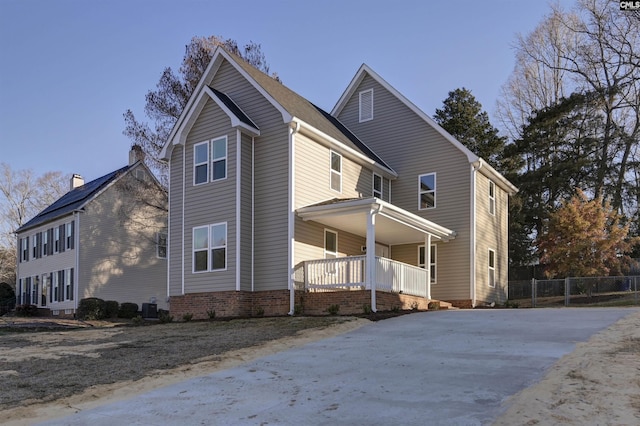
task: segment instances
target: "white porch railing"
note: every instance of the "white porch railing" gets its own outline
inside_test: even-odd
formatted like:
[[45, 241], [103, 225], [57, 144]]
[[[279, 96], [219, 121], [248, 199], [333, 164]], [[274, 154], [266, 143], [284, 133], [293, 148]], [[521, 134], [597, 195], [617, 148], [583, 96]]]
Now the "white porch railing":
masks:
[[[304, 277], [298, 277], [297, 282], [304, 282], [304, 289], [313, 291], [354, 290], [368, 289], [366, 282], [366, 255], [328, 259], [304, 261]], [[426, 298], [428, 294], [427, 284], [427, 271], [422, 268], [381, 257], [376, 257], [376, 289], [389, 292], [402, 293]]]

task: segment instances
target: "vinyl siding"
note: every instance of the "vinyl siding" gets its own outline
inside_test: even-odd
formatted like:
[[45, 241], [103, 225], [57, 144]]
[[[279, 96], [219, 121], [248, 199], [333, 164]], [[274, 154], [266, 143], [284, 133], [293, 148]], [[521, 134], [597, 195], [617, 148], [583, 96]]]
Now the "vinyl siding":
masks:
[[[496, 215], [489, 214], [489, 179], [480, 173], [476, 173], [476, 208], [477, 226], [476, 251], [477, 255], [476, 264], [476, 294], [479, 301], [502, 303], [507, 299], [508, 273], [508, 194], [495, 185], [496, 203]], [[495, 288], [490, 287], [488, 276], [489, 249], [493, 249], [496, 254], [496, 265], [495, 270], [496, 284]]]
[[169, 263], [169, 296], [182, 295], [182, 272], [183, 268], [182, 251], [182, 211], [183, 189], [183, 157], [184, 147], [181, 145], [176, 145], [173, 149], [170, 161], [170, 186], [169, 209], [169, 251], [168, 255]]
[[[185, 293], [194, 293], [214, 291], [227, 291], [236, 289], [236, 277], [235, 273], [236, 257], [236, 158], [237, 139], [236, 130], [232, 128], [230, 119], [213, 101], [209, 99], [186, 138], [185, 177], [186, 184], [185, 195], [184, 242], [185, 252]], [[199, 272], [193, 272], [193, 228], [214, 224], [227, 223], [226, 270]], [[227, 137], [226, 178], [194, 186], [194, 144], [220, 138]], [[211, 162], [209, 162], [208, 173], [211, 179]], [[209, 147], [209, 158], [211, 158], [211, 147]]]
[[[439, 246], [438, 259], [438, 286], [432, 289], [433, 297], [448, 300], [470, 299], [470, 214], [471, 188], [470, 179], [471, 167], [466, 156], [399, 100], [370, 77], [366, 76], [343, 109], [338, 118], [397, 172], [399, 177], [391, 183], [391, 203], [455, 231], [457, 235], [455, 239]], [[436, 209], [418, 211], [418, 175], [436, 172]], [[358, 92], [374, 88], [374, 120], [358, 123]]]
[[[73, 249], [34, 259], [31, 241], [31, 237], [40, 232], [45, 232], [49, 229], [74, 221], [74, 215], [68, 215], [18, 235], [18, 238], [29, 237], [29, 261], [18, 263], [17, 279], [25, 279], [28, 277], [40, 277], [40, 283], [37, 294], [42, 295], [42, 275], [71, 268], [76, 268], [76, 244]], [[71, 309], [75, 309], [76, 305], [76, 301], [51, 302], [47, 293], [46, 307], [57, 310]], [[74, 232], [78, 233], [78, 228], [76, 223]], [[74, 288], [78, 280], [74, 276]], [[38, 302], [42, 299], [39, 295]], [[42, 306], [39, 302], [37, 306]]]
[[157, 258], [156, 253], [156, 232], [166, 231], [166, 216], [153, 207], [127, 193], [120, 186], [129, 180], [135, 184], [135, 179], [130, 172], [112, 185], [88, 204], [80, 218], [79, 250], [78, 299], [93, 297], [121, 302], [131, 302], [139, 304], [155, 301], [159, 308], [166, 309], [166, 260]]
[[252, 246], [252, 228], [253, 224], [252, 219], [252, 163], [251, 159], [252, 153], [252, 138], [247, 135], [242, 135], [241, 148], [242, 152], [241, 179], [241, 274], [241, 290], [250, 291], [251, 287]]
[[338, 233], [338, 257], [363, 255], [361, 248], [366, 244], [366, 239], [356, 235], [333, 228], [328, 227], [322, 224], [312, 221], [306, 222], [299, 218], [296, 218], [295, 234], [296, 236], [296, 247], [294, 263], [297, 265], [302, 262], [307, 260], [324, 259], [324, 230], [327, 229]]

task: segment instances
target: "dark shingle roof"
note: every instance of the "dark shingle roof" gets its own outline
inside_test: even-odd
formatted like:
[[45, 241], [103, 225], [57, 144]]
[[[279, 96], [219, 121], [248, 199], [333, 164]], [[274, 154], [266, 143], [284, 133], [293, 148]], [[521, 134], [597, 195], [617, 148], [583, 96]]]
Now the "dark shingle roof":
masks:
[[122, 168], [87, 183], [68, 192], [45, 209], [25, 224], [19, 228], [16, 232], [21, 232], [57, 218], [71, 213], [82, 206], [110, 183], [122, 174], [129, 170], [130, 166], [126, 166]]
[[247, 125], [259, 130], [259, 128], [242, 110], [235, 102], [224, 93], [223, 93], [211, 87], [210, 88], [213, 92], [220, 100], [240, 121]]
[[370, 158], [389, 170], [393, 170], [341, 123], [334, 117], [319, 108], [281, 83], [249, 64], [241, 58], [233, 53], [229, 53], [243, 69], [248, 74], [291, 115], [300, 119], [308, 124]]

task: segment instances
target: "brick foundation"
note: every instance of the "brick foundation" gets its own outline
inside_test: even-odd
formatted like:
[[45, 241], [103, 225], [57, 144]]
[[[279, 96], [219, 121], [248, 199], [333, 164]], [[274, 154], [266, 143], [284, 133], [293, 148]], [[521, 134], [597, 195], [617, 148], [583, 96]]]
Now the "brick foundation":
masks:
[[[194, 319], [209, 319], [208, 312], [215, 311], [216, 317], [280, 316], [289, 314], [290, 304], [290, 295], [289, 290], [255, 292], [237, 291], [186, 294], [181, 296], [171, 296], [170, 301], [170, 314], [180, 321], [184, 314], [192, 314]], [[303, 292], [295, 291], [295, 313], [309, 315], [328, 315], [328, 308], [333, 305], [339, 305], [339, 315], [361, 314], [371, 306], [371, 290], [361, 291]], [[396, 309], [405, 310], [414, 309], [427, 310], [429, 300], [415, 296], [382, 292], [376, 292], [376, 299], [377, 311], [384, 311]]]
[[457, 308], [464, 309], [473, 309], [472, 300], [468, 299], [464, 299], [466, 300], [447, 300], [447, 302], [451, 303], [451, 305]]

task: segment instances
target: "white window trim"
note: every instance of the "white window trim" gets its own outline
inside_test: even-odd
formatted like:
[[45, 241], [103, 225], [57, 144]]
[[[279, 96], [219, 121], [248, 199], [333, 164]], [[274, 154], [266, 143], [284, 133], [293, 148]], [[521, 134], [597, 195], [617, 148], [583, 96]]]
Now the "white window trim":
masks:
[[[219, 181], [226, 180], [228, 176], [228, 146], [227, 135], [215, 138], [210, 141], [211, 164], [210, 169], [210, 181], [215, 182]], [[213, 175], [214, 171], [213, 163], [217, 161], [222, 161], [220, 160], [225, 160], [225, 172], [223, 178], [214, 179]], [[213, 146], [215, 142], [222, 141], [220, 140], [224, 140], [225, 148], [225, 156], [218, 158], [214, 158], [214, 151]]]
[[47, 229], [45, 229], [42, 233], [42, 240], [43, 238], [42, 246], [42, 255], [43, 257], [48, 256], [48, 248], [50, 243], [51, 245], [51, 242], [49, 242], [49, 233]]
[[[330, 150], [330, 189], [336, 192], [342, 193], [342, 171], [344, 166], [343, 161], [343, 156], [339, 153], [333, 150]], [[340, 171], [335, 171], [332, 166], [333, 166], [332, 158], [335, 153], [340, 159]], [[333, 188], [332, 182], [332, 178], [334, 173], [339, 176], [339, 190]]]
[[61, 240], [60, 230], [59, 226], [55, 226], [53, 229], [53, 253], [56, 254], [60, 252], [60, 248]]
[[53, 295], [52, 296], [52, 302], [55, 303], [59, 303], [59, 285], [60, 285], [57, 271], [54, 271], [52, 274], [53, 281], [52, 286]]
[[[194, 145], [193, 150], [193, 186], [197, 186], [205, 184], [209, 182], [209, 157], [210, 159], [209, 151], [210, 147], [209, 142], [210, 141], [201, 142]], [[196, 166], [206, 165], [207, 167], [206, 179], [204, 182], [196, 183]], [[197, 147], [203, 145], [207, 145], [207, 150], [206, 161], [197, 163], [196, 158]]]
[[[338, 232], [330, 229], [325, 228], [324, 231], [324, 243], [323, 241], [324, 249], [324, 258], [327, 259], [327, 254], [334, 255], [333, 259], [338, 257]], [[327, 245], [326, 247], [327, 239], [327, 234], [330, 233], [335, 235], [336, 248], [336, 251], [334, 252], [327, 250]]]
[[[488, 252], [488, 263], [487, 261], [488, 269], [488, 286], [492, 288], [496, 288], [496, 266], [497, 260], [496, 251], [493, 249], [489, 249]], [[491, 266], [491, 253], [493, 253], [493, 266]], [[492, 280], [492, 274], [493, 276], [493, 283]]]
[[489, 183], [489, 211], [490, 215], [495, 216], [496, 214], [496, 194], [495, 190], [496, 190], [494, 182], [490, 180]]
[[[372, 196], [377, 197], [375, 198], [383, 199], [383, 194], [384, 180], [382, 176], [374, 172], [373, 171], [372, 182]], [[376, 177], [380, 179], [380, 189], [378, 192], [375, 188], [375, 185]]]
[[[374, 116], [374, 110], [373, 105], [374, 99], [373, 88], [365, 90], [359, 92], [359, 121], [360, 123], [369, 121], [373, 120]], [[363, 104], [362, 102], [363, 96], [369, 94], [371, 99], [370, 106], [369, 116], [365, 116], [363, 119]]]
[[74, 236], [73, 233], [73, 227], [72, 222], [69, 222], [65, 224], [65, 243], [64, 241], [65, 246], [65, 250], [71, 250], [71, 248]]
[[[196, 274], [227, 271], [228, 267], [228, 222], [218, 222], [213, 224], [194, 227], [192, 230], [192, 273]], [[212, 228], [221, 225], [225, 225], [225, 244], [223, 245], [214, 246], [211, 235]], [[212, 269], [213, 261], [212, 250], [221, 248], [225, 248], [225, 268]], [[207, 249], [200, 249], [196, 250], [194, 246], [195, 238], [195, 233], [197, 229], [203, 229], [203, 228], [207, 229]], [[207, 251], [207, 269], [198, 271], [195, 270], [195, 255], [196, 251]]]
[[[431, 268], [433, 266], [433, 271], [430, 276], [431, 284], [437, 284], [437, 247], [434, 243], [431, 246], [431, 252], [434, 256], [434, 263], [429, 263]], [[425, 264], [420, 262], [420, 250], [426, 246], [424, 244], [418, 246], [417, 261], [418, 266], [425, 269]], [[425, 254], [425, 261], [426, 259], [426, 252]]]
[[[430, 173], [425, 173], [418, 176], [418, 210], [431, 210], [437, 208], [437, 174], [434, 172]], [[433, 174], [434, 187], [432, 191], [421, 191], [421, 178], [424, 176], [428, 176]], [[421, 208], [421, 195], [424, 193], [428, 193], [433, 191], [433, 197], [434, 203], [433, 207], [429, 207]]]

